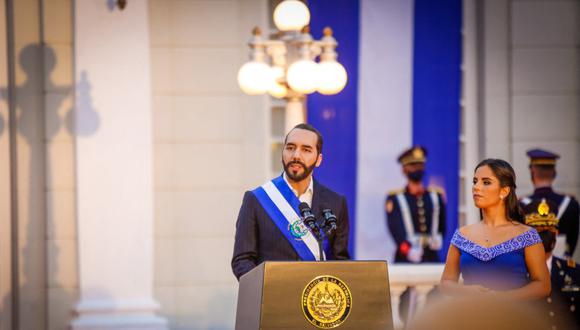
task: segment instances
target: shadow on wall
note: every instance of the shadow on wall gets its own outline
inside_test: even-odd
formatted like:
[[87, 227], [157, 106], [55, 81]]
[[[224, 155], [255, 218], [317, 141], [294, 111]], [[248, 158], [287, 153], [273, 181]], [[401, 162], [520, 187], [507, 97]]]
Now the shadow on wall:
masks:
[[[49, 145], [57, 135], [88, 136], [95, 134], [100, 125], [99, 115], [92, 105], [90, 81], [87, 72], [82, 72], [76, 86], [78, 107], [75, 112], [73, 103], [75, 88], [70, 85], [56, 85], [51, 78], [57, 64], [56, 52], [51, 47], [34, 44], [23, 47], [18, 56], [18, 64], [25, 75], [22, 82], [16, 84], [10, 92], [6, 88], [0, 89], [0, 97], [6, 100], [8, 95], [15, 95], [10, 101], [15, 110], [17, 139], [16, 143], [18, 157], [12, 161], [16, 169], [18, 201], [16, 233], [12, 235], [13, 246], [17, 247], [10, 257], [16, 259], [18, 289], [12, 286], [12, 294], [2, 299], [4, 307], [15, 304], [16, 318], [12, 318], [12, 327], [22, 329], [57, 329], [67, 325], [72, 316], [72, 308], [78, 297], [76, 288], [62, 286], [63, 279], [77, 278], [78, 270], [70, 267], [63, 268], [63, 261], [70, 262], [71, 257], [61, 256], [62, 241], [58, 235], [65, 219], [58, 218], [62, 202], [55, 202], [55, 198], [63, 198], [51, 189], [64, 185], [58, 181], [62, 175], [75, 177], [63, 171], [74, 169], [74, 164], [64, 164], [62, 159], [54, 159]], [[0, 118], [0, 135], [5, 131], [4, 126], [8, 124], [8, 118]], [[77, 207], [73, 197], [64, 201], [69, 206]], [[76, 254], [76, 248], [72, 246], [67, 252]], [[75, 153], [72, 146], [64, 152]], [[76, 232], [76, 223], [67, 225], [72, 226]], [[73, 160], [75, 156], [64, 159]]]
[[118, 0], [107, 0], [107, 6], [110, 12], [114, 11], [120, 1]]
[[[60, 107], [64, 99], [73, 96], [74, 91], [71, 86], [57, 85], [52, 82], [50, 78], [57, 62], [54, 50], [50, 47], [42, 47], [38, 45], [29, 45], [22, 50], [19, 57], [22, 70], [26, 73], [27, 78], [24, 83], [16, 87], [16, 95], [31, 95], [38, 86], [39, 81], [34, 81], [31, 77], [38, 77], [40, 70], [44, 69], [44, 85], [42, 89], [42, 95], [48, 91], [51, 95], [51, 101], [43, 104], [30, 104], [30, 97], [16, 97], [16, 103], [19, 132], [29, 143], [39, 131], [32, 131], [31, 119], [37, 118], [44, 107], [45, 136], [48, 141], [57, 134], [64, 123], [68, 132], [74, 136], [90, 136], [96, 132], [100, 124], [100, 117], [92, 105], [91, 84], [86, 71], [82, 71], [80, 79], [76, 85], [78, 107], [76, 113], [73, 107], [66, 110], [64, 115], [59, 114]], [[44, 68], [39, 65], [38, 56], [44, 56]], [[75, 123], [76, 116], [82, 118], [80, 122]]]
[[[92, 106], [91, 87], [87, 72], [83, 70], [81, 73], [80, 81], [77, 82], [76, 87], [77, 105], [76, 114], [72, 111], [68, 111], [66, 120], [67, 128], [71, 134], [78, 136], [89, 136], [95, 134], [100, 125], [100, 118], [97, 112]], [[75, 126], [75, 115], [82, 119], [77, 121]]]

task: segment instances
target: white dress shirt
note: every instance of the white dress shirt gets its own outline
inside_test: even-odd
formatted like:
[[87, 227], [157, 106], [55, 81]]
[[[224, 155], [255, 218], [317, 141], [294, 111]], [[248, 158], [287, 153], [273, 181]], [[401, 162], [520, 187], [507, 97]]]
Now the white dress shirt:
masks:
[[308, 204], [311, 208], [312, 206], [313, 190], [313, 180], [311, 175], [309, 178], [310, 182], [308, 187], [304, 193], [302, 195], [298, 196], [298, 192], [291, 186], [288, 180], [286, 173], [284, 171], [283, 176], [284, 180], [291, 190], [298, 198], [300, 202], [304, 202]]

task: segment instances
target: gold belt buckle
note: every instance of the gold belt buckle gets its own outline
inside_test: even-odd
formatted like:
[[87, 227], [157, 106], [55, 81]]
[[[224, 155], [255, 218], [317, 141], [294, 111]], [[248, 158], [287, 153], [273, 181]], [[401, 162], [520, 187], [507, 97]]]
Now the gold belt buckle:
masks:
[[429, 245], [429, 237], [426, 235], [420, 235], [420, 245], [423, 247], [425, 247]]

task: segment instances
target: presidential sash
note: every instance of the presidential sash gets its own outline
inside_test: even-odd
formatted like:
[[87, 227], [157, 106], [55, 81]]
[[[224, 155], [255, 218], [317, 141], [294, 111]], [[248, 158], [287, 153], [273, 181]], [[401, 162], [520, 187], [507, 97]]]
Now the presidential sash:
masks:
[[303, 222], [298, 207], [300, 202], [281, 175], [266, 183], [252, 191], [261, 205], [274, 223], [289, 242], [302, 260], [307, 261], [311, 261], [320, 260], [318, 244], [317, 240]]

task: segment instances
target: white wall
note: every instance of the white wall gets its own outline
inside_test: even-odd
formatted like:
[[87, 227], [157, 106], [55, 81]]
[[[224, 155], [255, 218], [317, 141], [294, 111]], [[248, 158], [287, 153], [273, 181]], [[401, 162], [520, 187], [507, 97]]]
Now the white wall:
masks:
[[16, 167], [16, 172], [13, 176], [15, 193], [11, 196], [17, 204], [12, 210], [17, 216], [16, 227], [17, 237], [12, 236], [12, 241], [17, 243], [13, 256], [18, 264], [17, 275], [18, 289], [13, 288], [13, 294], [18, 294], [18, 314], [12, 321], [19, 324], [22, 329], [37, 329], [45, 326], [47, 318], [47, 283], [46, 222], [47, 218], [45, 212], [47, 203], [45, 191], [50, 183], [46, 159], [48, 143], [45, 139], [45, 100], [42, 95], [46, 88], [43, 71], [43, 53], [40, 46], [42, 39], [41, 11], [40, 2], [29, 0], [13, 2], [13, 30], [8, 32], [13, 35], [13, 63], [8, 64], [13, 66], [15, 89], [13, 102], [16, 111], [13, 129], [15, 134], [14, 146], [17, 153], [12, 160]]
[[[526, 151], [533, 148], [545, 148], [561, 155], [557, 165], [558, 175], [554, 184], [554, 190], [580, 196], [580, 72], [580, 1], [518, 0], [488, 0], [479, 7], [483, 10], [481, 54], [482, 99], [484, 138], [484, 157], [501, 157], [511, 162], [516, 172], [519, 196], [524, 196], [533, 192], [528, 166], [529, 162]], [[574, 256], [580, 261], [580, 246]]]
[[77, 245], [75, 197], [76, 184], [74, 176], [74, 133], [72, 129], [73, 93], [74, 88], [72, 51], [73, 43], [73, 17], [71, 0], [45, 0], [43, 4], [43, 36], [45, 45], [44, 68], [44, 86], [46, 158], [46, 215], [47, 219], [46, 240], [46, 254], [48, 258], [48, 284], [47, 325], [48, 329], [64, 329], [73, 317], [72, 310], [78, 299]]
[[558, 190], [580, 195], [580, 110], [580, 55], [578, 49], [580, 45], [580, 1], [513, 1], [511, 5], [512, 81], [511, 85], [512, 93], [512, 156], [516, 171], [520, 174], [520, 186], [523, 191], [531, 191], [532, 187], [527, 174], [527, 159], [522, 156], [528, 148], [540, 147], [555, 151], [561, 155], [557, 168], [558, 174], [555, 185]]
[[485, 157], [503, 157], [512, 163], [518, 176], [519, 194], [524, 195], [533, 190], [529, 177], [528, 160], [525, 154], [526, 150], [537, 147], [548, 149], [558, 153], [562, 156], [557, 165], [558, 175], [555, 184], [555, 189], [576, 195], [580, 194], [580, 118], [579, 95], [580, 59], [578, 49], [580, 42], [580, 1], [510, 1], [492, 0], [485, 2], [484, 10], [482, 55], [484, 59], [482, 74], [484, 80], [483, 103], [485, 122]]
[[0, 329], [9, 329], [11, 325], [11, 315], [12, 313], [10, 296], [11, 290], [11, 274], [12, 270], [11, 261], [11, 197], [10, 170], [9, 121], [8, 97], [7, 93], [8, 83], [7, 38], [6, 23], [6, 2], [0, 2], [0, 182], [5, 183], [0, 185]]
[[263, 97], [243, 96], [236, 83], [237, 70], [248, 57], [247, 41], [254, 26], [259, 25], [265, 32], [267, 5], [266, 0], [186, 1], [150, 0], [151, 59], [154, 119], [155, 221], [155, 296], [162, 305], [162, 314], [169, 319], [171, 329], [233, 329], [237, 299], [237, 282], [230, 269], [236, 219], [243, 193], [266, 180], [269, 173], [269, 109], [265, 105]]
[[[2, 326], [10, 327], [19, 322], [19, 329], [65, 329], [72, 316], [72, 308], [77, 296], [76, 241], [74, 190], [73, 137], [67, 121], [72, 110], [72, 7], [71, 0], [13, 1], [13, 12], [9, 13], [14, 25], [6, 30], [5, 15], [2, 11], [0, 50], [2, 60], [0, 88], [3, 97], [8, 97], [7, 64], [12, 66], [15, 73], [14, 104], [16, 111], [14, 126], [9, 127], [6, 98], [0, 105], [1, 182], [2, 186], [0, 193], [2, 230], [1, 281]], [[10, 244], [18, 240], [18, 251], [14, 251], [18, 264], [18, 288], [11, 287], [10, 279], [11, 257]], [[10, 320], [9, 294], [19, 296], [18, 319]], [[9, 129], [15, 133], [15, 158], [11, 159], [8, 137]], [[13, 236], [9, 224], [12, 215], [17, 217], [17, 234]], [[9, 34], [14, 39], [14, 49], [8, 49], [5, 37]], [[10, 178], [8, 168], [12, 160], [15, 175]], [[13, 63], [8, 63], [7, 51], [13, 51]], [[12, 187], [17, 193], [10, 196]], [[10, 197], [15, 207], [11, 208]]]

